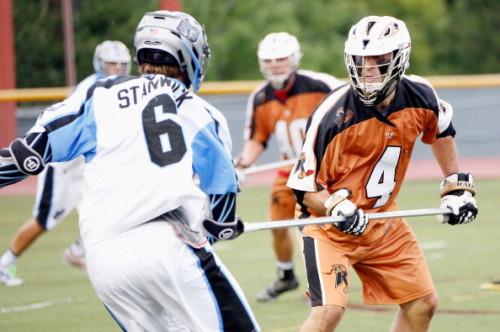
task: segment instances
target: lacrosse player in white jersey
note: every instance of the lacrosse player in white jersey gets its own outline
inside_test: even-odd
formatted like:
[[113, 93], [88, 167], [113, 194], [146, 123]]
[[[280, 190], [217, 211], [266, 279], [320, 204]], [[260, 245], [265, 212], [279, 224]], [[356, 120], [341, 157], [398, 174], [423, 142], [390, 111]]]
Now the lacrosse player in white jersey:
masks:
[[[47, 231], [51, 230], [61, 222], [79, 203], [83, 186], [83, 156], [70, 161], [48, 165], [38, 176], [36, 199], [33, 209], [32, 218], [27, 221], [19, 228], [11, 242], [10, 246], [0, 258], [0, 281], [7, 286], [18, 286], [24, 284], [24, 280], [16, 276], [16, 264], [19, 258], [38, 237]], [[83, 99], [89, 88], [94, 85], [97, 80], [113, 75], [130, 75], [131, 63], [130, 52], [126, 45], [119, 41], [106, 40], [97, 46], [94, 53], [93, 64], [95, 73], [89, 76], [79, 83], [72, 92], [72, 94], [81, 94]], [[64, 261], [74, 266], [85, 268], [85, 252], [79, 236], [76, 241], [64, 251], [63, 256]]]
[[[194, 331], [256, 331], [260, 330], [242, 290], [212, 250], [206, 234], [221, 240], [234, 238], [242, 232], [243, 225], [236, 215], [237, 179], [230, 155], [217, 132], [219, 125], [210, 112], [215, 109], [196, 95], [207, 69], [210, 53], [204, 29], [193, 17], [181, 12], [158, 11], [145, 14], [137, 28], [134, 40], [136, 61], [143, 76], [117, 76], [98, 81], [84, 97], [70, 97], [53, 110], [43, 113], [25, 137], [16, 140], [6, 149], [0, 150], [0, 186], [8, 185], [40, 172], [45, 163], [70, 160], [82, 155], [85, 159], [84, 172], [85, 189], [79, 211], [81, 236], [86, 250], [87, 270], [95, 291], [123, 329], [129, 331], [172, 331], [172, 317], [182, 324], [175, 330]], [[192, 181], [195, 174], [199, 177], [199, 187]]]

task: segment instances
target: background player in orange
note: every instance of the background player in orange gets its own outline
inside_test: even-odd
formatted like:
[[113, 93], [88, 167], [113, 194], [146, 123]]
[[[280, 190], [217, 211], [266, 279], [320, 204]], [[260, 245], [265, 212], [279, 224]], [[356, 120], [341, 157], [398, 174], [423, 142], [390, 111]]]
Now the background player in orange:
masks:
[[[259, 44], [258, 52], [259, 68], [266, 80], [251, 93], [248, 102], [244, 137], [245, 141], [244, 149], [236, 163], [236, 168], [241, 170], [253, 164], [264, 151], [271, 135], [275, 133], [281, 154], [280, 159], [292, 159], [296, 157], [304, 137], [306, 121], [313, 109], [327, 93], [343, 83], [331, 75], [298, 69], [302, 55], [300, 49], [300, 45], [295, 37], [285, 32], [268, 34]], [[283, 292], [297, 288], [299, 284], [294, 274], [292, 258], [293, 254], [293, 239], [287, 229], [272, 230], [273, 240], [273, 245], [277, 260], [278, 279], [259, 293], [257, 297], [257, 301], [268, 301], [276, 299]], [[279, 170], [272, 188], [270, 215], [270, 220], [277, 220], [293, 218], [295, 199], [290, 188], [285, 187], [291, 166]], [[244, 175], [238, 171], [240, 182], [244, 182]]]
[[398, 304], [400, 308], [389, 331], [427, 331], [437, 305], [437, 296], [423, 252], [408, 223], [403, 218], [367, 221], [364, 212], [399, 211], [396, 198], [402, 184], [415, 141], [421, 135], [422, 142], [429, 144], [445, 177], [441, 184], [441, 207], [450, 207], [454, 212], [440, 221], [453, 225], [471, 222], [478, 212], [474, 196], [475, 190], [472, 174], [460, 173], [451, 117], [453, 112], [450, 105], [438, 98], [435, 91], [427, 81], [417, 76], [402, 76], [408, 65], [411, 46], [410, 37], [404, 22], [391, 17], [370, 16], [364, 18], [351, 28], [345, 47], [345, 61], [351, 84], [339, 88], [322, 101], [309, 120], [305, 139], [300, 156], [287, 184], [295, 190], [301, 218], [320, 215], [347, 216], [346, 222], [302, 227], [301, 235], [312, 309], [301, 331], [332, 331], [339, 324], [347, 304], [351, 266], [362, 280], [364, 301], [368, 304]]

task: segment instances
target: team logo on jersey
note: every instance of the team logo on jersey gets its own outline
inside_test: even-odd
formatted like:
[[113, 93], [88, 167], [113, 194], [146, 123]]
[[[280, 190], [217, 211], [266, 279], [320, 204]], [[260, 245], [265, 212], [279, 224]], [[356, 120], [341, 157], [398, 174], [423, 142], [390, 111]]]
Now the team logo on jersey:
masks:
[[294, 174], [297, 174], [298, 172], [298, 177], [299, 179], [303, 179], [303, 178], [311, 175], [314, 174], [314, 170], [306, 170], [304, 166], [305, 160], [305, 153], [303, 152], [301, 152], [299, 156], [294, 170]]
[[63, 217], [63, 215], [65, 211], [64, 207], [63, 209], [61, 209], [57, 211], [56, 212], [53, 217], [55, 219], [59, 219], [62, 215]]
[[386, 132], [385, 134], [387, 139], [391, 139], [392, 138], [394, 133], [392, 132]]
[[346, 294], [348, 290], [347, 270], [344, 265], [340, 264], [336, 264], [331, 266], [330, 270], [327, 272], [321, 272], [326, 275], [330, 275], [334, 274], [335, 276], [335, 288], [337, 288], [344, 284], [345, 285], [343, 290]]
[[198, 38], [200, 34], [200, 30], [195, 26], [190, 24], [189, 20], [187, 18], [183, 18], [180, 23], [177, 27], [177, 29], [179, 33], [192, 42], [195, 42]]
[[345, 111], [344, 107], [341, 107], [335, 112], [336, 116], [335, 121], [336, 125], [340, 127], [341, 125], [346, 123], [352, 119], [353, 115], [353, 111], [351, 110], [349, 110]]

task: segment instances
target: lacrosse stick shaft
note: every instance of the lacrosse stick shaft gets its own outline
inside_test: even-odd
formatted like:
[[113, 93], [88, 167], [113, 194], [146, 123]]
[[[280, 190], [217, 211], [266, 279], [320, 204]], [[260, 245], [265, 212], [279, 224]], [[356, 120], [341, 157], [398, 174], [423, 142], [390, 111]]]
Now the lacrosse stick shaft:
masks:
[[283, 160], [275, 162], [260, 165], [256, 166], [251, 166], [247, 168], [243, 169], [244, 174], [247, 175], [253, 174], [266, 171], [275, 169], [288, 166], [292, 166], [295, 162], [293, 158], [288, 160]]
[[[271, 221], [251, 223], [245, 223], [244, 232], [249, 232], [263, 230], [275, 229], [299, 226], [315, 225], [319, 224], [343, 222], [347, 219], [343, 216], [335, 217], [323, 217], [304, 219], [292, 219], [275, 221]], [[453, 212], [448, 208], [433, 208], [429, 209], [423, 209], [407, 210], [384, 212], [366, 213], [366, 215], [369, 220], [374, 219], [386, 219], [393, 218], [412, 217], [433, 215], [446, 214], [450, 214]]]

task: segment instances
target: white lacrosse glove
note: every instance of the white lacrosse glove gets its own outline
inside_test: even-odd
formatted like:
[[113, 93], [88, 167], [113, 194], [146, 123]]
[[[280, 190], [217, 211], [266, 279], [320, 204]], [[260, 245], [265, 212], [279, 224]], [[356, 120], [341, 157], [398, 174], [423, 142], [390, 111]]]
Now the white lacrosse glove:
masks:
[[363, 210], [357, 208], [355, 204], [346, 198], [352, 193], [348, 189], [344, 188], [339, 190], [334, 193], [325, 201], [324, 205], [326, 209], [326, 216], [345, 216], [347, 221], [334, 223], [335, 226], [342, 232], [358, 236], [364, 233], [368, 224], [368, 220]]
[[476, 193], [476, 187], [473, 182], [473, 176], [468, 173], [455, 173], [442, 180], [440, 187], [441, 202], [440, 207], [443, 208], [450, 208], [454, 214], [442, 215], [437, 215], [438, 221], [452, 225], [468, 223], [472, 222], [478, 214], [478, 210], [475, 198], [473, 197]]
[[243, 169], [235, 167], [235, 171], [238, 179], [239, 184], [242, 185], [246, 183], [248, 179], [248, 176], [245, 174]]

